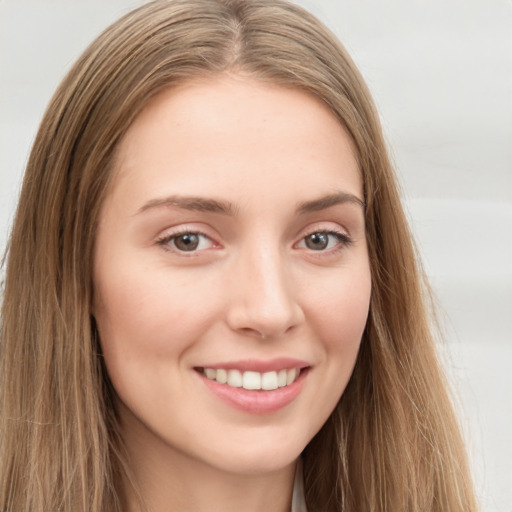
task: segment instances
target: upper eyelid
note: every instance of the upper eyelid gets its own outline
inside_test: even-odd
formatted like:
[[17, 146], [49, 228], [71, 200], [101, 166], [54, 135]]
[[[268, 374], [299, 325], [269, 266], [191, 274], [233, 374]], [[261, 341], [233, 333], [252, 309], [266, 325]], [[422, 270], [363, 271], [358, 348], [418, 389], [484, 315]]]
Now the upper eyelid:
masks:
[[334, 221], [320, 221], [318, 222], [314, 222], [303, 228], [297, 233], [296, 238], [301, 239], [312, 234], [321, 232], [328, 233], [337, 233], [351, 238], [351, 234], [349, 229], [338, 222]]
[[201, 236], [206, 238], [215, 246], [220, 245], [217, 238], [206, 232], [206, 230], [186, 226], [182, 227], [170, 228], [165, 230], [155, 237], [155, 243], [158, 245], [163, 245], [168, 242], [174, 239], [187, 234], [193, 234]]
[[[204, 236], [212, 241], [215, 245], [223, 245], [219, 240], [221, 238], [212, 228], [204, 228], [203, 225], [196, 227], [193, 222], [189, 224], [180, 224], [163, 230], [155, 236], [155, 241], [158, 242], [167, 239], [171, 239], [181, 235], [190, 233]], [[316, 233], [329, 233], [338, 234], [351, 239], [352, 237], [349, 230], [335, 221], [319, 221], [311, 224], [299, 230], [293, 238], [295, 240], [293, 243], [294, 245], [306, 237]]]
[[184, 224], [186, 225], [179, 225], [167, 228], [161, 231], [156, 235], [155, 239], [170, 238], [178, 236], [189, 233], [194, 234], [202, 235], [214, 240], [215, 236], [213, 234], [209, 233], [210, 229], [205, 229], [201, 227], [193, 227], [195, 226]]
[[349, 244], [353, 242], [352, 237], [347, 233], [340, 230], [330, 229], [317, 229], [309, 232], [300, 237], [296, 243], [297, 244], [301, 242], [306, 238], [311, 235], [319, 233], [323, 233], [336, 236], [341, 239], [342, 243]]
[[205, 237], [214, 242], [214, 241], [211, 236], [205, 233], [200, 231], [184, 230], [185, 231], [180, 231], [172, 233], [165, 233], [157, 237], [157, 241], [174, 239], [184, 235], [191, 234]]
[[[188, 230], [173, 232], [167, 234], [163, 234], [156, 239], [155, 244], [166, 252], [174, 254], [181, 258], [191, 258], [200, 256], [205, 252], [214, 249], [223, 248], [211, 236], [196, 230], [192, 230], [188, 229]], [[192, 234], [204, 237], [209, 240], [209, 247], [187, 251], [181, 250], [172, 242], [177, 238], [187, 234]]]
[[342, 234], [346, 234], [348, 237], [348, 232], [342, 228], [340, 229], [336, 228], [322, 227], [318, 228], [319, 227], [310, 230], [306, 230], [304, 234], [300, 236], [302, 236], [302, 238], [316, 233], [329, 233]]

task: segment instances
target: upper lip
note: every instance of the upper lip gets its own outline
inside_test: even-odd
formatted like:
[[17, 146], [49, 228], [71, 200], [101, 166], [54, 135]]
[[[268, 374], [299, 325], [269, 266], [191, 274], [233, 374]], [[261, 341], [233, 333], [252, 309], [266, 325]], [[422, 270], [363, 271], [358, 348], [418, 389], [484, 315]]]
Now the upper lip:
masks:
[[202, 365], [201, 368], [222, 369], [230, 370], [231, 369], [235, 369], [242, 372], [247, 371], [253, 371], [261, 373], [286, 369], [298, 368], [299, 369], [305, 368], [311, 365], [306, 361], [293, 358], [284, 357], [267, 360], [248, 359], [235, 361], [228, 361]]

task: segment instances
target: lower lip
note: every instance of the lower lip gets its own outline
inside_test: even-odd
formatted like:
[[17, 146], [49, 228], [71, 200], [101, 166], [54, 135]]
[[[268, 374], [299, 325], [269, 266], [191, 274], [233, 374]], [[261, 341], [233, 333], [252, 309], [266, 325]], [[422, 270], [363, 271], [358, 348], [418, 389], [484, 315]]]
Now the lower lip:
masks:
[[203, 381], [210, 391], [226, 403], [235, 408], [242, 411], [254, 414], [266, 414], [275, 412], [282, 409], [294, 401], [300, 393], [302, 389], [304, 381], [308, 373], [308, 369], [303, 369], [297, 379], [291, 384], [284, 387], [273, 390], [247, 390], [243, 388], [238, 388], [232, 387], [226, 384], [221, 384], [213, 380], [207, 378], [203, 374], [199, 374]]

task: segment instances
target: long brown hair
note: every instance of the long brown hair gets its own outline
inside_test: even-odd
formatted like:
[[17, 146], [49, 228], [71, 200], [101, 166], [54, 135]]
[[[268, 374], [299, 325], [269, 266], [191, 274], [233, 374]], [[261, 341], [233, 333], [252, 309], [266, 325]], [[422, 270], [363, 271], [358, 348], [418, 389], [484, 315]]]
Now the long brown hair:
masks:
[[372, 275], [372, 292], [370, 314], [353, 376], [335, 411], [303, 452], [306, 499], [310, 512], [475, 511], [476, 506], [462, 442], [436, 355], [424, 298], [425, 288], [373, 102], [359, 73], [338, 40], [307, 11], [281, 0], [158, 0], [137, 9], [111, 26], [87, 49], [58, 88], [43, 119], [29, 160], [9, 245], [2, 315], [0, 394], [0, 508], [3, 512], [54, 511], [87, 512], [120, 511], [118, 488], [124, 468], [111, 387], [102, 363], [100, 347], [90, 308], [93, 292], [92, 263], [97, 217], [110, 178], [116, 147], [134, 118], [156, 93], [186, 79], [229, 72], [308, 91], [325, 102], [354, 139], [364, 185], [367, 233]]

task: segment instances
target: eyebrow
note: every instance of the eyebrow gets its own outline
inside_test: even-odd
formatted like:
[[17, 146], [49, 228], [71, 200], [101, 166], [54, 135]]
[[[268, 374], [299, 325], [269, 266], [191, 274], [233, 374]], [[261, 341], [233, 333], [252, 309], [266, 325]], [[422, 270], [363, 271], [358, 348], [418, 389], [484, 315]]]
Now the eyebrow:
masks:
[[[176, 207], [184, 210], [200, 212], [207, 212], [225, 215], [234, 216], [238, 210], [230, 202], [221, 200], [196, 196], [186, 196], [173, 195], [162, 198], [155, 198], [145, 203], [136, 213], [139, 214], [151, 209], [165, 207]], [[319, 198], [299, 203], [297, 207], [297, 213], [302, 214], [314, 212], [323, 210], [339, 204], [350, 203], [357, 204], [365, 208], [366, 206], [363, 200], [352, 194], [344, 192], [339, 192], [323, 196]]]
[[299, 203], [297, 211], [300, 214], [315, 212], [323, 210], [339, 204], [350, 203], [361, 205], [365, 210], [366, 206], [364, 201], [352, 194], [344, 192], [336, 192], [338, 193], [329, 194], [316, 199]]
[[219, 200], [194, 196], [183, 196], [174, 195], [166, 197], [153, 199], [144, 204], [136, 213], [141, 213], [154, 208], [165, 207], [176, 207], [184, 210], [200, 212], [208, 212], [233, 216], [235, 213], [235, 209], [232, 204], [226, 201]]

